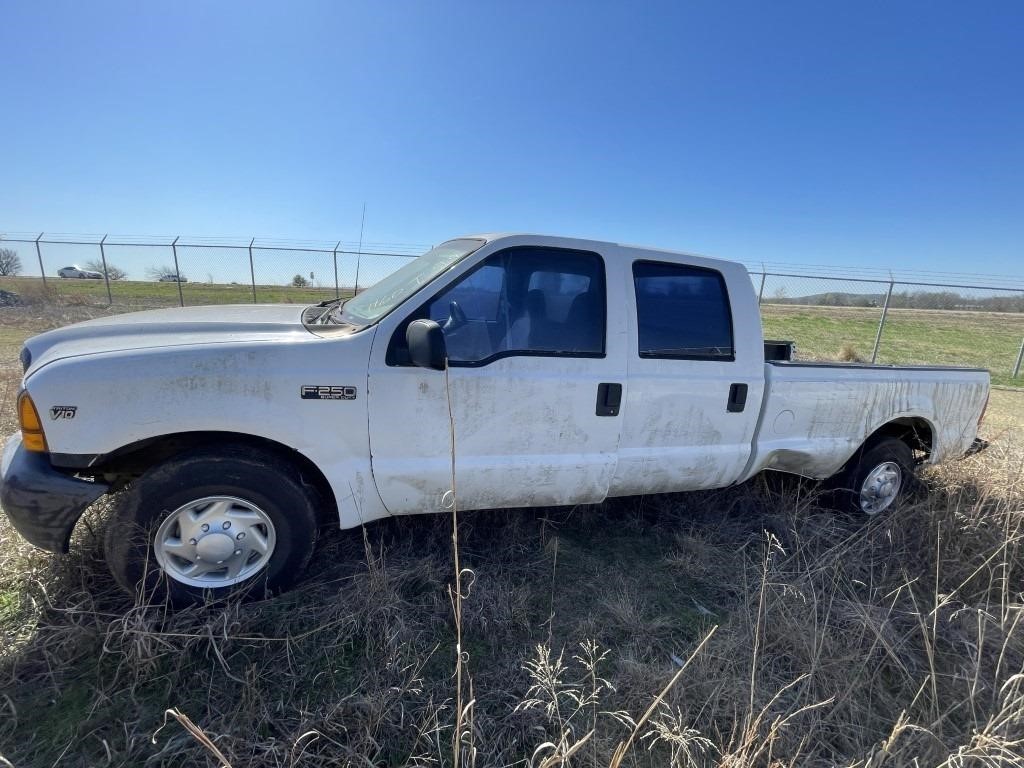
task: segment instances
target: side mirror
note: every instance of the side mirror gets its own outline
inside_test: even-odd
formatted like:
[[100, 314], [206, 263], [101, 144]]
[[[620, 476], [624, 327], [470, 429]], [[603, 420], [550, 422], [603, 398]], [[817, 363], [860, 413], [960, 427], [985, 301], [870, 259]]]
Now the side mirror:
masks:
[[411, 361], [415, 366], [437, 370], [445, 370], [447, 363], [447, 353], [444, 333], [440, 326], [432, 320], [420, 319], [409, 324], [406, 331], [406, 339]]

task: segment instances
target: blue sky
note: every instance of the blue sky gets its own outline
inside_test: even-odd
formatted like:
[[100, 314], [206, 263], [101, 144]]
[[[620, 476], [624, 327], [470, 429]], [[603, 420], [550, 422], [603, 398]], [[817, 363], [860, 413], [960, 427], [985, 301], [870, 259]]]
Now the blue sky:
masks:
[[896, 267], [907, 270], [1024, 275], [1024, 3], [718, 2], [624, 3], [46, 2], [4, 2], [0, 6], [0, 230], [356, 240], [363, 201], [367, 203], [366, 241], [426, 244], [471, 231], [524, 230], [635, 242], [753, 261]]

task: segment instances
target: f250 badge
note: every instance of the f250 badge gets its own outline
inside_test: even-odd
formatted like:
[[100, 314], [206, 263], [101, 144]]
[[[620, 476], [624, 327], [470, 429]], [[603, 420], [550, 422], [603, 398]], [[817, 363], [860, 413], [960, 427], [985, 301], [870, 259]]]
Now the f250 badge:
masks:
[[75, 418], [77, 411], [77, 406], [54, 406], [50, 408], [50, 415], [52, 420], [69, 419]]
[[347, 386], [325, 385], [321, 386], [311, 385], [304, 385], [300, 387], [300, 394], [302, 399], [319, 400], [356, 400], [357, 388], [353, 386]]

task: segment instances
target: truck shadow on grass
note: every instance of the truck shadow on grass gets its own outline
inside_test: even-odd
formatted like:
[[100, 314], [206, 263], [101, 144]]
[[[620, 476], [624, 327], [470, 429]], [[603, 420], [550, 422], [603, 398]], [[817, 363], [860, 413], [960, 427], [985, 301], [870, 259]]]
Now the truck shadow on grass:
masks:
[[[103, 510], [93, 511], [79, 528], [73, 553], [62, 559], [24, 551], [5, 562], [0, 616], [5, 636], [0, 753], [17, 764], [116, 765], [206, 764], [206, 749], [174, 722], [149, 741], [174, 706], [201, 727], [233, 765], [322, 764], [364, 757], [377, 766], [432, 760], [450, 764], [455, 631], [447, 585], [452, 581], [451, 520], [446, 515], [387, 519], [358, 530], [324, 534], [307, 577], [290, 593], [269, 600], [225, 601], [176, 612], [121, 595], [106, 572], [99, 549]], [[769, 702], [785, 666], [799, 671], [808, 651], [800, 643], [820, 614], [818, 597], [852, 603], [848, 591], [862, 588], [865, 616], [884, 607], [890, 579], [932, 568], [929, 518], [954, 505], [946, 490], [936, 488], [929, 502], [904, 506], [888, 521], [857, 521], [817, 509], [811, 484], [757, 480], [736, 488], [713, 492], [621, 499], [586, 507], [460, 514], [461, 562], [468, 573], [461, 631], [474, 693], [472, 739], [483, 764], [510, 764], [528, 757], [553, 732], [599, 730], [581, 764], [606, 764], [612, 746], [629, 732], [608, 711], [641, 714], [711, 625], [723, 625], [718, 642], [692, 671], [692, 681], [668, 699], [681, 715], [726, 741], [743, 704]], [[852, 659], [876, 659], [875, 673], [892, 676], [874, 721], [841, 743], [814, 745], [829, 754], [852, 753], [885, 736], [883, 718], [910, 704], [916, 689], [863, 632], [851, 638], [828, 625], [817, 627], [817, 689], [799, 697], [823, 694], [840, 683], [849, 689]], [[547, 657], [547, 685], [556, 694], [587, 685], [578, 657], [583, 640], [609, 651], [596, 673], [607, 682], [600, 705], [558, 725], [545, 707], [522, 708], [536, 682], [523, 665]], [[761, 658], [756, 692], [749, 691], [753, 636], [760, 633]], [[637, 751], [642, 763], [665, 764], [671, 748], [656, 739], [658, 749]], [[960, 485], [955, 499], [983, 498], [983, 490]], [[838, 719], [854, 718], [849, 702]], [[794, 736], [790, 750], [808, 749]]]

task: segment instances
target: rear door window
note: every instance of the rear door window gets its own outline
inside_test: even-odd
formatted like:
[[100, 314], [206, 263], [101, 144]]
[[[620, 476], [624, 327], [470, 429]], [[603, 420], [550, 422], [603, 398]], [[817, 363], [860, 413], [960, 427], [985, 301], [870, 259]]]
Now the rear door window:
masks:
[[638, 350], [640, 357], [700, 360], [733, 360], [735, 356], [732, 322], [728, 294], [723, 276], [718, 271], [692, 266], [658, 262], [634, 262], [633, 271], [637, 312]]

